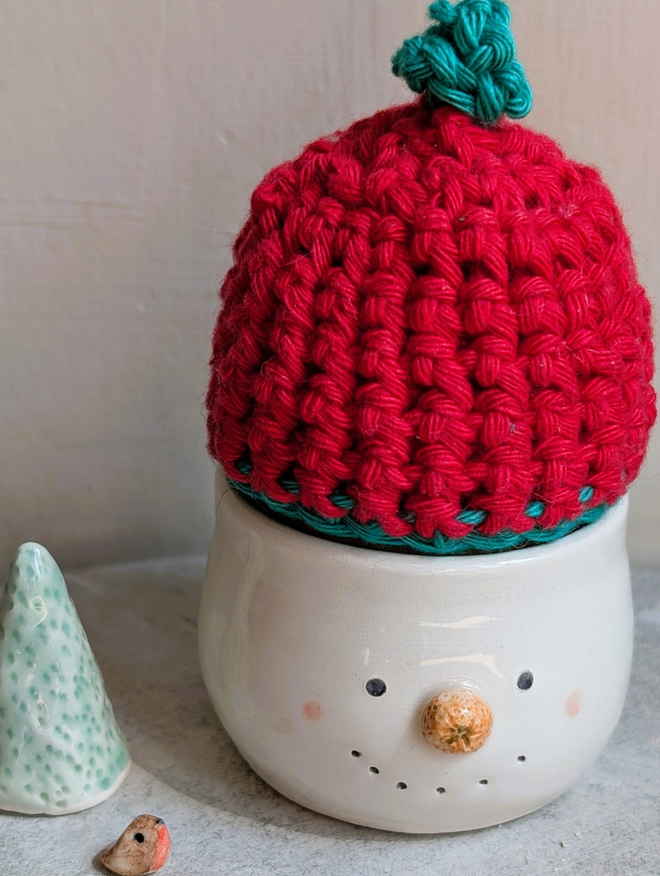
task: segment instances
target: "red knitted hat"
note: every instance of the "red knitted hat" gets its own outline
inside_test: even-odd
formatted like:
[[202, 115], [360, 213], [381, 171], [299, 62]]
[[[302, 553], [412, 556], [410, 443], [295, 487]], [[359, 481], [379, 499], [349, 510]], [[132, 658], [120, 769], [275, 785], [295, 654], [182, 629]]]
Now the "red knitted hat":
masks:
[[527, 114], [531, 94], [513, 53], [507, 6], [499, 0], [465, 0], [456, 7], [443, 0], [430, 7], [435, 24], [422, 36], [405, 42], [393, 65], [422, 96], [412, 104], [388, 109], [308, 146], [298, 158], [271, 171], [252, 195], [250, 215], [234, 246], [234, 263], [221, 289], [223, 305], [215, 328], [207, 404], [209, 449], [234, 486], [272, 512], [322, 534], [373, 545], [439, 554], [502, 549], [552, 540], [597, 517], [623, 494], [640, 469], [656, 413], [649, 303], [637, 278], [630, 242], [614, 198], [596, 170], [572, 161], [547, 137], [501, 117]]

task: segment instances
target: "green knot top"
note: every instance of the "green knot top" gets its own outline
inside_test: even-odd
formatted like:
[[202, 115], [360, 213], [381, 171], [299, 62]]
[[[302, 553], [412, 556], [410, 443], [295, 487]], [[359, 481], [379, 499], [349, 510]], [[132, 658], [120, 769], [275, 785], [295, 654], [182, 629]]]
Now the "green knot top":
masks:
[[532, 93], [521, 64], [515, 59], [515, 43], [510, 27], [511, 13], [504, 0], [463, 0], [454, 7], [448, 0], [436, 0], [429, 8], [429, 16], [434, 23], [424, 34], [407, 39], [392, 59], [392, 69], [395, 75], [402, 77], [413, 91], [420, 93], [427, 92], [433, 102], [449, 104], [488, 124], [494, 124], [503, 113], [515, 119], [528, 115], [532, 105]]

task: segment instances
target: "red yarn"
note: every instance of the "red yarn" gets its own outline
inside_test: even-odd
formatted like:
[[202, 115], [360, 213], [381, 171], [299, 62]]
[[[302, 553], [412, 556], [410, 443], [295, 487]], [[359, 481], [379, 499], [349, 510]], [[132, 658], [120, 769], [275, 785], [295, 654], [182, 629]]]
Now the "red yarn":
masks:
[[[587, 485], [595, 490], [588, 507], [615, 502], [638, 473], [655, 416], [650, 306], [637, 278], [630, 243], [614, 199], [596, 170], [567, 159], [553, 140], [506, 120], [486, 129], [452, 108], [430, 111], [419, 101], [357, 122], [346, 131], [310, 144], [298, 158], [271, 171], [253, 194], [250, 217], [235, 243], [235, 262], [220, 290], [224, 303], [214, 334], [211, 380], [207, 398], [209, 449], [231, 477], [281, 502], [297, 501], [327, 517], [342, 516], [330, 497], [337, 489], [355, 499], [353, 514], [360, 522], [378, 521], [389, 535], [464, 536], [473, 528], [456, 519], [466, 508], [488, 512], [480, 531], [491, 536], [506, 528], [523, 533], [536, 524], [550, 528], [585, 511], [579, 493]], [[532, 520], [523, 512], [534, 499], [547, 504], [541, 520]], [[293, 476], [301, 491], [293, 496], [280, 481]], [[235, 465], [247, 459], [253, 468], [246, 476]]]

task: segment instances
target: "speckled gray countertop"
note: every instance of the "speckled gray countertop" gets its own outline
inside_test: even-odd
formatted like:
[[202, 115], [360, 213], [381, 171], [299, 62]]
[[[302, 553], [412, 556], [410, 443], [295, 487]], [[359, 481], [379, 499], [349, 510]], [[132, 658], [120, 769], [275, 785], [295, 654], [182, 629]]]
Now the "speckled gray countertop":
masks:
[[636, 639], [633, 673], [623, 717], [603, 756], [575, 788], [539, 812], [501, 826], [467, 834], [431, 836], [405, 836], [356, 827], [304, 810], [273, 791], [248, 768], [220, 726], [201, 681], [197, 658], [196, 619], [205, 559], [188, 557], [90, 569], [67, 574], [67, 582], [106, 680], [107, 689], [135, 760], [130, 775], [115, 797], [92, 810], [58, 818], [0, 815], [0, 876], [93, 876], [100, 871], [91, 863], [98, 850], [115, 839], [134, 816], [145, 811], [165, 818], [172, 836], [173, 850], [162, 876], [355, 876], [413, 876], [436, 873], [476, 876], [532, 876], [555, 873], [584, 876], [658, 876], [660, 872], [660, 573], [635, 573]]

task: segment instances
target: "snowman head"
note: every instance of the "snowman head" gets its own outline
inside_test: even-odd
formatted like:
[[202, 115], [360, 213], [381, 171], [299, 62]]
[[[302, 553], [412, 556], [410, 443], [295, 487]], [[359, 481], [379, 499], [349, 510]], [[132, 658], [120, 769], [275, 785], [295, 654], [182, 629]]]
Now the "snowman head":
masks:
[[462, 829], [503, 820], [534, 808], [568, 787], [602, 747], [620, 711], [629, 666], [630, 608], [622, 530], [625, 491], [639, 471], [656, 414], [650, 305], [637, 277], [629, 238], [612, 194], [596, 170], [569, 159], [555, 142], [517, 122], [531, 108], [531, 92], [515, 53], [508, 8], [502, 0], [438, 0], [430, 6], [431, 27], [397, 51], [392, 67], [421, 97], [408, 105], [389, 108], [307, 146], [297, 158], [270, 171], [252, 195], [250, 215], [234, 247], [234, 263], [221, 288], [207, 399], [209, 449], [235, 491], [221, 502], [205, 600], [225, 632], [206, 638], [207, 680], [225, 725], [255, 768], [283, 792], [315, 808], [362, 823], [404, 830]]
[[201, 654], [205, 680], [224, 726], [252, 766], [278, 790], [309, 807], [361, 824], [396, 830], [428, 832], [471, 829], [529, 812], [566, 790], [598, 756], [618, 720], [626, 690], [632, 647], [632, 620], [625, 540], [625, 501], [596, 523], [555, 543], [495, 557], [418, 557], [338, 545], [281, 525], [229, 491], [221, 499], [200, 617]]

